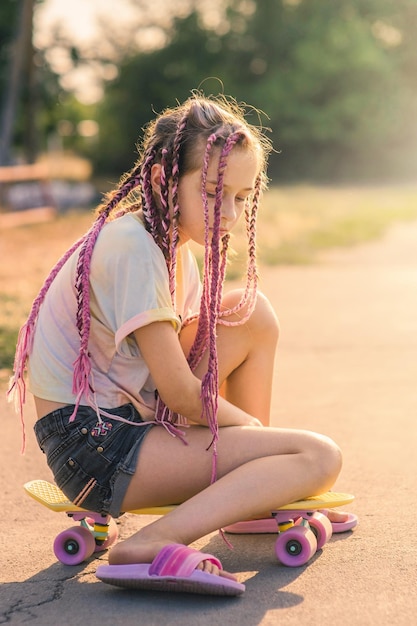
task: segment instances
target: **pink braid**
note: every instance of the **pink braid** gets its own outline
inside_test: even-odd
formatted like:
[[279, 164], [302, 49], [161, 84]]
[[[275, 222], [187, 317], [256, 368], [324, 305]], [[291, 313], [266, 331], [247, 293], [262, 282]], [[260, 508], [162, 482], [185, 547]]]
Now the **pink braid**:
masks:
[[89, 280], [92, 252], [98, 236], [107, 218], [107, 211], [103, 211], [97, 219], [90, 231], [80, 251], [77, 266], [76, 282], [75, 285], [77, 292], [77, 311], [76, 322], [80, 338], [80, 347], [78, 356], [73, 365], [73, 383], [72, 392], [76, 396], [75, 407], [69, 421], [74, 420], [83, 395], [88, 398], [92, 389], [89, 384], [91, 368], [90, 356], [88, 352], [88, 345], [91, 321], [90, 316], [90, 293]]
[[[260, 195], [261, 191], [261, 179], [259, 175], [256, 181], [254, 194], [251, 207], [248, 206], [245, 211], [245, 215], [248, 240], [248, 251], [249, 259], [247, 271], [247, 281], [245, 291], [239, 303], [232, 309], [220, 312], [218, 323], [227, 326], [235, 326], [240, 325], [246, 322], [252, 314], [256, 303], [257, 286], [258, 278], [256, 259], [256, 221]], [[247, 304], [247, 312], [243, 317], [236, 321], [230, 321], [223, 318], [237, 312], [243, 308]]]
[[56, 276], [68, 259], [83, 242], [85, 238], [85, 236], [74, 243], [72, 247], [68, 250], [54, 266], [33, 303], [27, 320], [21, 328], [19, 332], [16, 349], [13, 369], [14, 375], [11, 377], [7, 394], [9, 401], [14, 403], [15, 409], [20, 416], [22, 428], [22, 453], [24, 452], [26, 439], [25, 434], [25, 428], [23, 416], [23, 406], [26, 400], [26, 383], [24, 377], [28, 357], [33, 347], [34, 333], [36, 322], [40, 308], [43, 302], [47, 292]]
[[[145, 158], [142, 169], [142, 208], [147, 226], [155, 242], [163, 252], [169, 275], [169, 285], [172, 303], [175, 311], [176, 301], [176, 266], [178, 239], [178, 218], [179, 214], [178, 197], [180, 143], [188, 118], [188, 112], [178, 123], [171, 149], [161, 148], [161, 186], [160, 201], [162, 210], [158, 210], [154, 198], [151, 181], [151, 168], [156, 159], [157, 151], [155, 147]], [[155, 420], [171, 430], [180, 417], [167, 408], [158, 396]], [[171, 221], [169, 199], [172, 195], [173, 217]], [[170, 190], [170, 179], [172, 186]]]
[[[222, 283], [223, 285], [225, 280], [226, 275], [227, 259], [227, 254], [228, 246], [230, 239], [230, 234], [225, 234], [222, 239], [221, 262], [220, 273], [221, 271], [221, 277], [220, 279]], [[219, 316], [221, 315], [221, 311], [219, 306]]]
[[180, 208], [179, 207], [178, 197], [179, 175], [179, 160], [181, 140], [188, 121], [188, 112], [183, 118], [178, 125], [173, 144], [171, 178], [172, 176], [172, 188], [171, 192], [172, 196], [173, 214], [172, 220], [171, 239], [170, 264], [169, 269], [170, 291], [174, 310], [176, 310], [176, 278], [177, 250], [179, 241], [178, 224]]
[[161, 190], [160, 197], [162, 212], [158, 207], [155, 201], [152, 187], [151, 176], [152, 165], [156, 162], [158, 150], [153, 147], [144, 159], [141, 171], [142, 199], [142, 209], [146, 227], [152, 236], [155, 242], [161, 250], [164, 256], [165, 261], [169, 271], [170, 261], [170, 245], [169, 240], [170, 224], [169, 201], [169, 186], [170, 168], [167, 156], [168, 150], [164, 147], [161, 152]]
[[71, 247], [54, 266], [33, 303], [27, 320], [19, 331], [13, 368], [14, 374], [11, 379], [7, 393], [10, 402], [14, 402], [15, 408], [19, 414], [22, 426], [22, 453], [25, 448], [25, 428], [23, 416], [23, 406], [26, 400], [26, 386], [24, 375], [28, 358], [32, 350], [36, 323], [41, 306], [51, 285], [61, 269], [70, 257], [81, 247], [77, 268], [77, 277], [76, 286], [80, 289], [77, 299], [79, 306], [77, 313], [77, 326], [81, 337], [80, 354], [74, 365], [73, 391], [77, 394], [78, 407], [82, 395], [89, 387], [88, 383], [91, 367], [88, 352], [88, 343], [90, 323], [89, 306], [89, 271], [92, 249], [103, 224], [113, 208], [139, 184], [138, 169], [132, 171], [129, 179], [121, 185], [119, 189], [113, 196], [105, 209], [99, 216], [89, 231], [77, 241]]
[[169, 198], [169, 187], [170, 169], [167, 157], [168, 149], [162, 149], [161, 170], [161, 183], [160, 181], [161, 188], [160, 199], [162, 207], [162, 212], [160, 216], [161, 233], [160, 244], [167, 265], [169, 268], [170, 258], [169, 233], [170, 229]]
[[209, 278], [210, 272], [206, 270], [210, 262], [209, 253], [210, 247], [208, 225], [208, 201], [206, 188], [207, 176], [211, 152], [213, 146], [217, 139], [216, 134], [211, 134], [208, 139], [202, 165], [202, 195], [205, 219], [205, 251], [204, 270], [202, 280], [202, 295], [200, 305], [200, 311], [198, 317], [198, 326], [194, 342], [189, 354], [188, 360], [191, 370], [195, 369], [200, 361], [208, 345], [208, 334], [207, 325], [208, 313], [209, 291]]
[[201, 387], [202, 413], [206, 418], [213, 437], [209, 447], [213, 447], [212, 483], [216, 480], [218, 427], [217, 415], [218, 407], [218, 366], [216, 332], [217, 322], [222, 296], [223, 281], [221, 268], [223, 264], [220, 252], [220, 232], [221, 210], [223, 195], [223, 185], [224, 175], [227, 163], [227, 157], [240, 136], [240, 133], [233, 133], [226, 139], [219, 158], [218, 173], [215, 196], [214, 217], [212, 228], [212, 235], [210, 240], [208, 203], [205, 196], [204, 206], [205, 214], [205, 255], [204, 274], [208, 275], [209, 279], [207, 284], [208, 288], [203, 294], [204, 299], [208, 297], [201, 307], [208, 316], [207, 325], [209, 355], [207, 371], [202, 380]]
[[142, 209], [147, 229], [156, 242], [157, 240], [157, 231], [155, 217], [155, 204], [152, 190], [151, 179], [151, 169], [152, 165], [155, 161], [156, 153], [155, 149], [151, 149], [145, 157], [141, 169], [141, 178], [142, 200]]
[[94, 390], [90, 383], [91, 373], [91, 363], [88, 348], [91, 321], [90, 304], [90, 272], [93, 250], [100, 232], [110, 213], [140, 182], [139, 169], [136, 168], [113, 196], [110, 201], [98, 217], [88, 233], [80, 250], [76, 271], [77, 311], [76, 322], [80, 338], [80, 347], [78, 356], [74, 363], [72, 392], [76, 396], [75, 407], [69, 421], [74, 421], [79, 406], [83, 397], [89, 400]]

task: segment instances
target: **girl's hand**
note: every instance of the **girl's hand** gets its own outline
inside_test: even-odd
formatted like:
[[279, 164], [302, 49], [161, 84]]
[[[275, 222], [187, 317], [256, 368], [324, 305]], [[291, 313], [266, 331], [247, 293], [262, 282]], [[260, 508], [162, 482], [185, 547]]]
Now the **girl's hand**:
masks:
[[218, 423], [220, 427], [229, 426], [240, 426], [259, 427], [263, 427], [262, 422], [257, 418], [243, 411], [221, 397], [219, 397], [218, 410]]
[[257, 418], [248, 415], [246, 420], [244, 420], [241, 422], [236, 425], [239, 425], [254, 427], [263, 427], [263, 424]]
[[261, 422], [261, 421], [254, 417], [250, 416], [250, 418], [247, 425], [249, 426], [262, 427], [263, 427], [263, 424]]
[[[241, 413], [237, 416], [235, 416], [235, 419], [229, 419], [226, 424], [222, 418], [222, 416], [219, 416], [219, 427], [242, 426], [259, 427], [263, 427], [263, 424], [256, 418], [245, 413]], [[201, 420], [198, 422], [193, 422], [190, 420], [188, 422], [194, 425], [207, 426]]]

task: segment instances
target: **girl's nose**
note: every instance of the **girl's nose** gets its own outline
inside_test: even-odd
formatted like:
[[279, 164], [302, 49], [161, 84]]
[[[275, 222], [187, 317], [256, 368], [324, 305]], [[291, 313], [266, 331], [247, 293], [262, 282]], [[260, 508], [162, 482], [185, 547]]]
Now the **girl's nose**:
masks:
[[236, 207], [233, 198], [223, 198], [221, 212], [222, 218], [228, 222], [233, 222], [236, 218]]

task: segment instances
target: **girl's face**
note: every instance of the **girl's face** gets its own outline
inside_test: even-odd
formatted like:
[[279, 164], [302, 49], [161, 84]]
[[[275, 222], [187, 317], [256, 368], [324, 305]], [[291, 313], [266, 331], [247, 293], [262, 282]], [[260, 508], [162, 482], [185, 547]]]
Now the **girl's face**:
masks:
[[[230, 232], [239, 219], [250, 196], [253, 192], [257, 176], [259, 172], [259, 162], [256, 154], [253, 150], [237, 147], [233, 148], [228, 157], [223, 182], [223, 194], [221, 210], [220, 237]], [[204, 209], [202, 197], [202, 170], [198, 169], [181, 176], [178, 188], [178, 198], [180, 210], [179, 225], [179, 245], [191, 240], [204, 246], [205, 236]], [[208, 169], [206, 187], [209, 212], [209, 227], [212, 228], [214, 217], [215, 193], [217, 181], [220, 150], [215, 148], [211, 157]]]

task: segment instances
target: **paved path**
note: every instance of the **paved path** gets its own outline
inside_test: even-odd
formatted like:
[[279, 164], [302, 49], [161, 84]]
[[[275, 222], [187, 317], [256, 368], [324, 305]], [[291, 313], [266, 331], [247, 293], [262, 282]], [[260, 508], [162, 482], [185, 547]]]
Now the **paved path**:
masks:
[[[216, 533], [196, 544], [220, 557], [231, 571], [239, 572], [248, 589], [240, 599], [226, 599], [118, 591], [97, 582], [94, 576], [97, 560], [71, 569], [56, 562], [51, 547], [55, 534], [68, 526], [65, 516], [53, 514], [25, 497], [21, 485], [29, 478], [51, 478], [29, 428], [27, 455], [19, 456], [20, 436], [18, 421], [1, 393], [0, 475], [3, 488], [0, 498], [4, 524], [0, 539], [0, 623], [42, 626], [98, 624], [199, 626], [224, 623], [245, 626], [285, 624], [291, 626], [301, 623], [370, 626], [407, 625], [414, 623], [417, 610], [417, 536], [413, 514], [417, 503], [417, 224], [395, 227], [384, 240], [351, 250], [333, 252], [311, 267], [267, 269], [263, 272], [262, 286], [281, 316], [282, 337], [276, 367], [273, 403], [273, 424], [309, 428], [331, 435], [344, 450], [345, 464], [336, 488], [357, 494], [351, 509], [360, 515], [360, 526], [346, 537], [336, 536], [307, 567], [292, 569], [279, 566], [274, 557], [272, 537], [234, 537], [234, 551], [230, 552]], [[130, 533], [144, 521], [127, 515], [121, 522], [121, 535]], [[34, 412], [31, 403], [27, 412], [28, 427], [34, 421]]]

